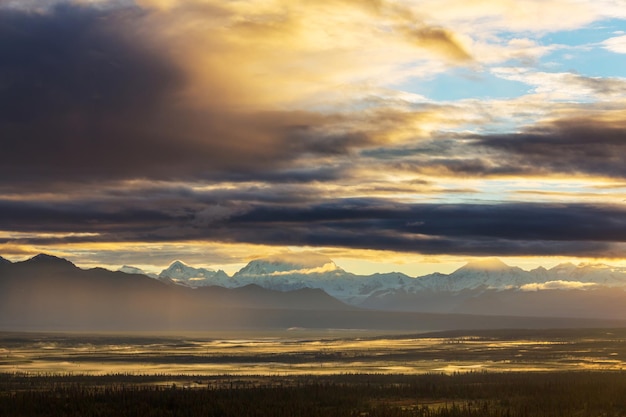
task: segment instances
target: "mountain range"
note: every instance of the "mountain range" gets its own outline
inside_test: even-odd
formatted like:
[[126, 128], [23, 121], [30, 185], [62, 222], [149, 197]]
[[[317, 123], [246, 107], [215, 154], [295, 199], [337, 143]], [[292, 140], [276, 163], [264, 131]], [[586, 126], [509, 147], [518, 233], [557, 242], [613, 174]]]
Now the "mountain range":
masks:
[[[41, 254], [28, 260], [14, 263], [0, 262], [0, 329], [23, 330], [166, 330], [225, 329], [263, 324], [267, 317], [277, 316], [294, 317], [311, 314], [319, 310], [332, 313], [355, 310], [320, 290], [305, 289], [289, 292], [272, 291], [255, 285], [249, 285], [233, 289], [213, 286], [194, 289], [161, 281], [139, 274], [131, 274], [99, 268], [82, 269], [62, 258]], [[297, 320], [287, 327], [299, 326]]]
[[346, 271], [336, 265], [331, 259], [319, 256], [316, 263], [299, 263], [294, 260], [287, 262], [272, 258], [253, 260], [231, 277], [222, 270], [215, 270], [190, 266], [180, 261], [175, 261], [159, 274], [149, 273], [131, 266], [123, 266], [119, 271], [150, 276], [162, 280], [191, 287], [218, 286], [233, 288], [254, 283], [263, 287], [282, 291], [303, 288], [320, 288], [336, 298], [358, 302], [381, 291], [400, 289], [409, 291], [460, 292], [468, 290], [485, 289], [501, 290], [514, 289], [526, 291], [534, 291], [548, 289], [589, 289], [600, 286], [626, 288], [626, 268], [616, 267], [603, 264], [583, 264], [562, 263], [550, 269], [539, 267], [530, 271], [526, 271], [518, 267], [512, 267], [495, 258], [472, 261], [450, 274], [435, 273], [415, 278], [398, 272], [357, 275]]
[[450, 274], [434, 274], [413, 278], [401, 273], [374, 274], [365, 276], [349, 273], [322, 255], [293, 256], [254, 260], [232, 276], [205, 268], [198, 268], [176, 261], [159, 274], [146, 274], [138, 268], [126, 266], [115, 272], [100, 268], [82, 269], [64, 259], [42, 254], [28, 260], [14, 263], [0, 257], [0, 329], [183, 330], [207, 329], [316, 327], [421, 330], [508, 327], [594, 327], [601, 325], [626, 325], [626, 270], [602, 265], [582, 265], [562, 264], [550, 269], [540, 268], [531, 271], [509, 266], [496, 259], [473, 261]]
[[472, 261], [450, 274], [436, 273], [415, 278], [397, 272], [367, 275], [356, 275], [341, 269], [330, 259], [318, 254], [306, 254], [299, 258], [295, 256], [254, 260], [230, 277], [225, 272], [191, 267], [177, 260], [159, 274], [158, 278], [191, 287], [216, 286], [236, 288], [252, 284], [276, 291], [290, 291], [305, 288], [320, 289], [335, 298], [353, 306], [381, 310], [447, 313], [509, 314], [529, 316], [544, 315], [571, 317], [626, 317], [626, 309], [621, 307], [626, 299], [626, 269], [602, 264], [560, 264], [550, 269], [540, 267], [529, 271], [507, 265], [498, 259], [490, 258]]

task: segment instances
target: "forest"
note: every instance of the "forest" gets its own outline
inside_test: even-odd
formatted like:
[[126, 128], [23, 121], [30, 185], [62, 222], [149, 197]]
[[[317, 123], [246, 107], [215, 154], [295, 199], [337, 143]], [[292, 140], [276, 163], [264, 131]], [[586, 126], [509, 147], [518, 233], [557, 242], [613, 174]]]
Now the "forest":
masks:
[[413, 416], [428, 417], [466, 416], [549, 417], [626, 416], [626, 374], [619, 371], [518, 372], [499, 373], [479, 372], [413, 375], [351, 374], [322, 376], [302, 375], [285, 377], [273, 376], [207, 376], [117, 375], [0, 374], [0, 417], [49, 416], [192, 417], [198, 416], [213, 417], [281, 417], [348, 416], [371, 417]]

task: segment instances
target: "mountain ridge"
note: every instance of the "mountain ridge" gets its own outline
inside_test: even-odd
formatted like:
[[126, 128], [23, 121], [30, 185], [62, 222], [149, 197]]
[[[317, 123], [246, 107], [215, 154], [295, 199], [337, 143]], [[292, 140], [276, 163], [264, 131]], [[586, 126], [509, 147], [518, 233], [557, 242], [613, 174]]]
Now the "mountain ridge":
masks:
[[[290, 292], [279, 292], [251, 284], [240, 288], [202, 287], [195, 289], [177, 285], [170, 285], [144, 275], [112, 271], [101, 268], [81, 269], [69, 262], [40, 257], [34, 260], [7, 264], [0, 268], [0, 330], [23, 331], [185, 331], [232, 329], [246, 330], [303, 328], [316, 329], [353, 329], [419, 331], [466, 329], [523, 328], [615, 327], [626, 326], [626, 321], [613, 318], [605, 319], [527, 317], [507, 315], [491, 315], [380, 311], [358, 308], [344, 304], [319, 289], [304, 288]], [[61, 269], [55, 265], [65, 265]]]
[[266, 323], [269, 328], [275, 321], [291, 317], [303, 319], [309, 314], [349, 312], [357, 309], [341, 302], [321, 291], [308, 289], [298, 292], [281, 292], [254, 286], [228, 289], [221, 287], [203, 287], [196, 289], [167, 283], [139, 274], [132, 274], [100, 268], [81, 269], [71, 263], [43, 257], [7, 264], [0, 269], [0, 329], [103, 330], [173, 330], [245, 327], [254, 322], [255, 317], [262, 318], [267, 310], [272, 312]]
[[159, 279], [164, 279], [173, 281], [173, 282], [190, 286], [196, 286], [217, 285], [224, 286], [229, 277], [223, 270], [216, 271], [212, 269], [202, 268], [197, 268], [190, 266], [179, 260], [176, 260], [170, 264], [170, 266], [157, 275]]
[[[538, 268], [528, 271], [507, 264], [496, 258], [472, 261], [449, 274], [436, 273], [414, 278], [399, 272], [358, 275], [345, 271], [328, 258], [311, 256], [300, 264], [292, 257], [282, 262], [276, 259], [255, 259], [231, 277], [221, 271], [193, 267], [177, 260], [155, 278], [146, 278], [175, 287], [189, 289], [211, 287], [237, 289], [252, 285], [273, 291], [290, 292], [308, 289], [316, 289], [350, 306], [375, 310], [420, 312], [505, 315], [513, 312], [517, 315], [534, 316], [545, 311], [552, 315], [572, 317], [578, 314], [590, 317], [626, 317], [626, 307], [621, 308], [620, 303], [626, 305], [626, 269], [602, 264], [560, 264], [550, 269]], [[44, 255], [14, 264], [30, 266], [42, 264], [62, 270], [80, 269], [68, 261]], [[124, 266], [119, 274], [140, 272], [138, 268]], [[549, 307], [533, 308], [536, 302], [547, 303]]]
[[[179, 260], [174, 261], [158, 274], [150, 273], [136, 267], [125, 265], [119, 268], [120, 272], [143, 275], [193, 287], [210, 286], [222, 286], [228, 288], [239, 287], [250, 284], [255, 284], [270, 288], [274, 286], [282, 289], [319, 288], [329, 287], [332, 292], [340, 293], [352, 289], [356, 284], [361, 290], [368, 289], [377, 290], [401, 287], [411, 292], [422, 290], [456, 292], [481, 288], [503, 290], [515, 288], [520, 289], [529, 284], [544, 284], [550, 282], [578, 282], [613, 287], [626, 287], [626, 268], [597, 263], [581, 263], [577, 265], [570, 262], [559, 264], [549, 269], [542, 266], [527, 271], [515, 266], [510, 266], [497, 258], [474, 259], [449, 274], [437, 272], [423, 276], [413, 277], [399, 272], [376, 273], [368, 275], [359, 275], [345, 271], [326, 256], [307, 253], [308, 259], [300, 263], [294, 254], [284, 262], [285, 257], [275, 257], [255, 259], [230, 276], [222, 270], [191, 266]], [[66, 268], [78, 268], [70, 260], [42, 253], [26, 260], [15, 262], [15, 264], [42, 264]], [[0, 256], [0, 264], [6, 265], [14, 263]]]
[[[180, 272], [181, 276], [191, 276], [203, 271], [202, 279], [195, 282], [186, 281], [190, 286], [218, 285], [230, 288], [255, 283], [264, 287], [282, 290], [289, 290], [308, 287], [324, 289], [332, 295], [345, 299], [364, 297], [368, 288], [371, 292], [402, 288], [410, 292], [427, 290], [437, 292], [459, 292], [467, 290], [486, 289], [506, 290], [511, 289], [521, 289], [530, 284], [544, 284], [548, 282], [571, 281], [618, 287], [626, 287], [626, 269], [600, 264], [582, 264], [563, 263], [548, 269], [540, 267], [527, 271], [515, 266], [510, 266], [495, 257], [471, 261], [449, 274], [435, 273], [417, 277], [411, 277], [400, 272], [376, 273], [369, 275], [359, 275], [348, 272], [337, 266], [331, 259], [323, 257], [321, 262], [315, 264], [294, 262], [293, 258], [283, 264], [274, 258], [263, 258], [253, 260], [230, 277], [222, 271], [207, 273], [208, 269], [192, 267], [177, 261], [161, 272], [160, 277], [169, 276], [166, 272], [174, 265], [185, 270]], [[219, 274], [218, 278], [213, 278], [213, 274]]]

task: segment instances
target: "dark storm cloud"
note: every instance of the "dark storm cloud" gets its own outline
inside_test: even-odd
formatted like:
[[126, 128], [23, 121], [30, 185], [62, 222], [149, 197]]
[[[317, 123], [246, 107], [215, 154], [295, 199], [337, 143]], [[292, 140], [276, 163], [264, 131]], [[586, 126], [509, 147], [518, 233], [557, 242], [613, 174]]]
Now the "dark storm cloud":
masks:
[[[103, 176], [125, 171], [136, 162], [141, 165], [142, 155], [154, 157], [155, 149], [148, 147], [139, 127], [156, 122], [151, 115], [182, 81], [182, 75], [155, 51], [135, 43], [131, 28], [133, 20], [143, 17], [139, 10], [129, 8], [105, 11], [75, 6], [57, 6], [47, 13], [33, 13], [0, 9], [0, 92], [0, 139], [3, 151], [0, 155], [0, 177], [15, 182], [31, 179], [79, 179], [84, 176]], [[153, 147], [164, 147], [157, 135]]]
[[500, 205], [407, 205], [364, 200], [339, 202], [298, 210], [261, 208], [228, 219], [228, 231], [235, 231], [238, 239], [248, 242], [299, 245], [340, 246], [344, 247], [404, 251], [431, 254], [499, 255], [551, 255], [608, 256], [614, 243], [626, 242], [626, 211], [620, 208], [577, 205], [504, 204]]
[[310, 224], [312, 229], [317, 226], [328, 227], [337, 230], [391, 232], [397, 234], [468, 238], [491, 238], [517, 240], [576, 241], [626, 241], [626, 210], [616, 207], [598, 207], [583, 205], [504, 204], [494, 205], [406, 205], [390, 202], [362, 200], [350, 200], [300, 210], [258, 209], [232, 219], [234, 223], [269, 224], [277, 223]]
[[164, 224], [178, 217], [185, 217], [184, 211], [178, 215], [170, 213], [166, 210], [161, 210], [138, 207], [119, 207], [119, 204], [102, 202], [60, 203], [52, 204], [44, 202], [43, 203], [4, 201], [0, 203], [0, 229], [10, 231], [32, 232], [36, 231], [57, 232], [73, 232], [80, 231], [86, 233], [105, 233], [124, 232], [128, 230], [140, 230], [149, 229], [155, 225]]
[[303, 171], [291, 166], [300, 154], [333, 155], [348, 153], [354, 147], [369, 143], [371, 138], [360, 132], [324, 133], [324, 125], [336, 123], [336, 117], [306, 112], [235, 112], [222, 107], [218, 93], [202, 106], [196, 108], [183, 101], [181, 93], [192, 82], [162, 47], [147, 39], [145, 20], [151, 13], [134, 7], [98, 9], [82, 6], [60, 5], [39, 13], [0, 8], [0, 165], [0, 184], [19, 187], [24, 183], [47, 186], [62, 182], [86, 182], [135, 178], [178, 179], [202, 179], [218, 177], [256, 178], [257, 174], [277, 169], [295, 174], [289, 181], [308, 181], [332, 178], [332, 173], [313, 170]]
[[506, 162], [511, 171], [534, 173], [580, 173], [622, 178], [626, 178], [626, 166], [622, 156], [626, 154], [626, 118], [619, 121], [606, 121], [584, 118], [561, 119], [549, 125], [537, 127], [520, 134], [496, 135], [480, 138], [477, 144], [503, 153], [507, 158]]
[[[320, 181], [321, 182], [330, 182], [344, 178], [348, 175], [349, 168], [338, 163], [331, 165], [316, 167], [315, 166], [298, 168], [269, 170], [262, 172], [255, 173], [254, 177], [254, 181], [260, 181], [268, 183], [288, 184], [307, 183]], [[236, 181], [250, 181], [251, 177], [247, 173], [229, 172], [224, 172], [213, 176], [217, 180], [238, 182]]]
[[16, 125], [48, 119], [51, 114], [72, 116], [72, 112], [84, 113], [94, 118], [113, 112], [140, 112], [145, 105], [160, 101], [180, 80], [175, 68], [164, 61], [154, 52], [132, 43], [132, 39], [137, 35], [128, 30], [133, 20], [140, 19], [142, 14], [139, 10], [128, 8], [111, 12], [79, 7], [58, 6], [50, 13], [34, 13], [0, 10], [0, 51], [2, 55], [2, 95], [0, 121]]
[[287, 245], [333, 246], [401, 251], [434, 254], [494, 255], [545, 255], [618, 256], [612, 251], [620, 244], [626, 242], [626, 209], [612, 206], [529, 204], [469, 205], [413, 205], [381, 200], [340, 200], [304, 207], [296, 205], [250, 205], [186, 202], [163, 199], [157, 204], [156, 198], [152, 207], [138, 205], [115, 209], [115, 204], [58, 204], [1, 202], [0, 207], [0, 230], [97, 233], [97, 236], [71, 236], [56, 238], [4, 239], [15, 242], [44, 244], [84, 241], [141, 241], [146, 242], [196, 240]]
[[610, 119], [586, 117], [569, 117], [529, 127], [520, 133], [465, 136], [457, 134], [439, 134], [416, 145], [373, 149], [362, 151], [361, 156], [396, 170], [418, 173], [423, 172], [438, 173], [451, 176], [475, 177], [496, 176], [541, 176], [557, 174], [574, 174], [626, 178], [626, 166], [623, 162], [623, 157], [626, 153], [626, 114], [619, 113]]

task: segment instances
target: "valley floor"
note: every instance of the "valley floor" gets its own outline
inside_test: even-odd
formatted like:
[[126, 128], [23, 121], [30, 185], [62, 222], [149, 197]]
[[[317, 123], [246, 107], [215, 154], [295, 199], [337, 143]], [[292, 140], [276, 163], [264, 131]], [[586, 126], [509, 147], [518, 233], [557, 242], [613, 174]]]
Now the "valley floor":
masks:
[[408, 335], [379, 335], [346, 331], [310, 332], [301, 329], [288, 332], [169, 335], [149, 335], [0, 333], [0, 417], [31, 416], [183, 416], [260, 417], [357, 416], [361, 417], [406, 416], [436, 417], [455, 416], [545, 416], [626, 416], [626, 402], [626, 329], [550, 330], [494, 330], [446, 332]]
[[34, 375], [40, 374], [95, 375], [123, 374], [128, 375], [181, 375], [200, 376], [241, 375], [280, 376], [350, 374], [358, 373], [379, 374], [407, 374], [448, 373], [472, 371], [505, 372], [532, 371], [619, 371], [626, 368], [626, 329], [491, 330], [444, 332], [403, 335], [392, 334], [374, 335], [368, 332], [335, 330], [326, 332], [297, 329], [289, 331], [265, 332], [244, 332], [221, 334], [156, 335], [70, 334], [0, 333], [0, 373]]

